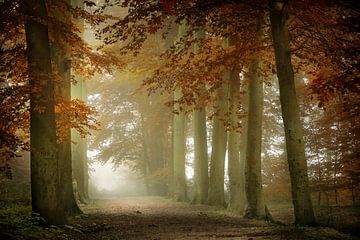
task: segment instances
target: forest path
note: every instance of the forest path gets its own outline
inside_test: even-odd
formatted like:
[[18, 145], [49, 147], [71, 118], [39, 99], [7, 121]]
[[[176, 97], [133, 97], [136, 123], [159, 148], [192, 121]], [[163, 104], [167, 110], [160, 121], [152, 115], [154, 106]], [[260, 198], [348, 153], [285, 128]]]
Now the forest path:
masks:
[[66, 232], [71, 239], [85, 239], [89, 240], [96, 239], [104, 240], [129, 239], [159, 240], [168, 239], [235, 239], [239, 240], [286, 239], [344, 239], [343, 236], [337, 236], [331, 233], [331, 237], [327, 236], [330, 229], [298, 228], [287, 226], [280, 226], [260, 221], [250, 220], [230, 213], [222, 209], [201, 205], [193, 205], [186, 203], [178, 203], [167, 199], [155, 197], [130, 197], [128, 198], [98, 200], [84, 207], [84, 214], [70, 219]]

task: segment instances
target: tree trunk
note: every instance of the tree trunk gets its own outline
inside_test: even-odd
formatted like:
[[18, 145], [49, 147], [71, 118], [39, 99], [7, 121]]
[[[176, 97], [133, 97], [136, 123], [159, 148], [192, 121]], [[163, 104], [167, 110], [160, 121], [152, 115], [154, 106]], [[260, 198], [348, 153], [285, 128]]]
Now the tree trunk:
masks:
[[[169, 157], [167, 166], [168, 168], [168, 197], [170, 197], [170, 198], [174, 196], [174, 128], [173, 130], [174, 124], [172, 124], [171, 129], [172, 130], [170, 134], [171, 135], [170, 148], [170, 157]], [[173, 23], [167, 37], [165, 41], [165, 46], [167, 50], [171, 49], [174, 45], [175, 40], [179, 34], [179, 25], [175, 23]], [[171, 16], [168, 20], [173, 20]]]
[[[59, 167], [61, 176], [60, 179], [60, 184], [62, 188], [63, 199], [65, 206], [65, 213], [68, 215], [72, 215], [82, 213], [76, 201], [74, 194], [72, 175], [72, 166], [71, 143], [71, 130], [70, 128], [66, 130], [67, 136], [63, 136], [64, 138], [58, 145], [59, 151], [58, 149]], [[55, 90], [56, 96], [60, 97], [69, 102], [71, 98], [71, 73], [70, 75], [71, 63], [69, 49], [65, 48], [62, 49], [57, 43], [60, 39], [55, 39], [55, 40], [51, 47], [52, 53], [52, 59], [55, 64], [57, 72], [61, 78], [61, 82], [55, 83]], [[66, 17], [69, 17], [69, 14], [63, 12], [59, 13], [55, 13], [55, 17], [59, 21], [64, 21]], [[56, 116], [60, 118], [65, 116], [66, 118], [66, 113], [59, 112]], [[70, 4], [70, 0], [63, 2], [69, 4]], [[66, 119], [67, 121], [71, 121], [71, 119]], [[53, 28], [52, 31], [56, 31]]]
[[[173, 132], [174, 136], [173, 143], [173, 157], [174, 161], [173, 165], [174, 177], [173, 183], [174, 199], [177, 201], [186, 201], [187, 199], [186, 187], [185, 166], [186, 137], [185, 134], [185, 115], [184, 111], [181, 111], [178, 103], [176, 103], [174, 107], [175, 112], [178, 112], [178, 114], [174, 114], [173, 119]], [[174, 100], [177, 101], [181, 96], [181, 90], [177, 89], [174, 93]]]
[[[207, 143], [206, 120], [206, 113], [205, 108], [200, 101], [198, 108], [194, 110], [193, 115], [194, 146], [194, 194], [192, 202], [196, 204], [202, 204], [206, 203], [208, 195], [208, 162]], [[200, 30], [195, 33], [195, 38], [201, 39], [205, 38], [205, 30]], [[196, 44], [194, 51], [195, 55], [199, 53], [199, 48]], [[203, 91], [205, 91], [205, 87], [203, 84]]]
[[[246, 191], [245, 184], [246, 180], [245, 175], [246, 157], [247, 141], [247, 130], [248, 132], [247, 116], [242, 118], [241, 123], [241, 128], [240, 143], [239, 147], [240, 151], [240, 163], [239, 167], [240, 183], [239, 188], [240, 186], [241, 200], [242, 206], [243, 212], [244, 212], [246, 204]], [[249, 95], [247, 90], [248, 86], [245, 82], [244, 80], [241, 85], [241, 89], [243, 89], [244, 93], [241, 97], [241, 101], [242, 107], [245, 111], [246, 112], [248, 112], [248, 105]]]
[[[29, 68], [29, 86], [31, 91], [30, 98], [30, 137], [31, 159], [31, 184], [32, 210], [44, 218], [47, 223], [59, 225], [65, 223], [64, 207], [59, 186], [60, 175], [59, 170], [59, 164], [57, 154], [56, 131], [54, 89], [54, 81], [51, 75], [51, 59], [47, 25], [42, 24], [32, 19], [26, 19], [25, 26], [28, 64]], [[40, 0], [23, 1], [23, 9], [34, 19], [41, 19], [46, 22], [48, 17], [45, 2]]]
[[230, 69], [224, 69], [224, 78], [218, 91], [220, 93], [215, 103], [215, 110], [217, 112], [213, 119], [212, 149], [211, 156], [210, 168], [209, 183], [209, 188], [208, 203], [209, 205], [225, 207], [224, 188], [224, 172], [225, 158], [227, 139], [227, 134], [225, 125], [223, 120], [227, 111], [228, 105], [228, 85], [231, 73]]
[[280, 99], [285, 133], [287, 156], [291, 180], [292, 192], [292, 198], [294, 207], [295, 219], [295, 224], [304, 225], [316, 225], [313, 209], [310, 196], [307, 171], [307, 165], [305, 155], [302, 124], [301, 125], [299, 110], [295, 88], [293, 67], [291, 61], [291, 56], [289, 34], [287, 24], [287, 15], [284, 3], [272, 0], [270, 4], [270, 18], [277, 72], [277, 76], [279, 81], [280, 93]]
[[265, 207], [263, 199], [261, 167], [261, 153], [262, 131], [262, 122], [263, 100], [263, 80], [261, 75], [261, 63], [259, 58], [252, 60], [249, 66], [249, 77], [248, 90], [249, 98], [248, 121], [247, 141], [246, 158], [246, 168], [245, 172], [246, 182], [246, 186], [247, 206], [245, 215], [246, 217], [263, 219], [265, 216]]
[[[242, 191], [242, 183], [243, 173], [241, 173], [240, 156], [240, 130], [238, 127], [240, 120], [238, 116], [238, 112], [240, 108], [240, 82], [239, 73], [238, 69], [234, 66], [231, 72], [230, 82], [229, 87], [229, 108], [230, 116], [231, 128], [228, 135], [228, 165], [229, 187], [229, 201], [228, 208], [232, 211], [239, 213], [243, 213], [245, 204], [244, 199], [244, 191]], [[229, 37], [228, 41], [229, 45], [233, 45], [237, 39], [234, 37]]]
[[[248, 88], [249, 103], [248, 108], [247, 131], [246, 164], [245, 174], [246, 180], [246, 189], [247, 205], [245, 213], [245, 216], [250, 218], [267, 219], [267, 214], [264, 203], [262, 185], [261, 160], [262, 130], [263, 100], [263, 79], [261, 69], [262, 69], [260, 57], [257, 56], [250, 62], [248, 72], [249, 79]], [[263, 31], [264, 17], [262, 14], [257, 17], [257, 25], [255, 42], [261, 42], [263, 37]]]
[[[72, 141], [76, 142], [72, 146], [72, 152], [73, 172], [73, 176], [76, 182], [77, 190], [77, 196], [80, 202], [86, 203], [89, 198], [88, 191], [88, 168], [87, 151], [87, 147], [86, 138], [81, 137], [77, 130], [72, 129], [71, 132]], [[75, 74], [76, 84], [71, 86], [71, 99], [77, 99], [87, 102], [87, 94], [85, 80], [80, 76]], [[84, 8], [83, 1], [77, 0], [73, 0], [72, 3], [74, 7]], [[78, 20], [81, 32], [80, 34], [82, 35], [84, 22], [80, 20]]]
[[[58, 150], [59, 168], [61, 176], [60, 179], [61, 188], [62, 188], [63, 197], [62, 201], [64, 201], [66, 214], [71, 215], [81, 213], [81, 211], [77, 204], [74, 194], [72, 179], [72, 168], [71, 145], [71, 134], [69, 128], [67, 131], [68, 136], [60, 143], [58, 145]], [[57, 66], [57, 70], [61, 77], [63, 82], [56, 85], [55, 89], [57, 94], [59, 94], [66, 99], [70, 101], [70, 60], [61, 56], [57, 47], [58, 46], [53, 46], [54, 52], [54, 61]], [[64, 113], [58, 113], [59, 116]]]

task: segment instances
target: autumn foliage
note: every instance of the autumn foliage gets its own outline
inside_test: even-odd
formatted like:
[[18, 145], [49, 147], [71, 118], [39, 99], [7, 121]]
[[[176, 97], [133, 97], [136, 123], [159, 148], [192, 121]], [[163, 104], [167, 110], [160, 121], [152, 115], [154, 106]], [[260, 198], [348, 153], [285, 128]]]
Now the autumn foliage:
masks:
[[[0, 2], [2, 13], [0, 19], [1, 32], [0, 43], [0, 90], [1, 94], [0, 127], [1, 170], [9, 170], [8, 161], [15, 156], [17, 151], [29, 150], [29, 98], [31, 94], [37, 94], [42, 88], [42, 84], [47, 84], [40, 82], [30, 90], [28, 84], [24, 22], [28, 17], [22, 7], [22, 1], [4, 1]], [[64, 1], [47, 1], [49, 14], [48, 19], [35, 19], [39, 22], [48, 25], [49, 31], [50, 44], [55, 44], [63, 50], [62, 54], [70, 54], [71, 59], [72, 79], [73, 84], [76, 84], [75, 74], [80, 75], [84, 78], [88, 78], [96, 73], [110, 72], [114, 67], [124, 65], [112, 54], [105, 51], [100, 52], [93, 49], [81, 36], [83, 21], [94, 27], [110, 17], [91, 13], [92, 2], [88, 1], [84, 4], [90, 9], [83, 9], [69, 5]], [[96, 113], [93, 108], [88, 107], [85, 102], [79, 99], [69, 100], [59, 94], [56, 98], [57, 103], [56, 112], [61, 114], [57, 121], [57, 141], [62, 142], [67, 136], [67, 129], [72, 128], [77, 129], [83, 138], [89, 134], [89, 130], [98, 128], [98, 123], [95, 118]], [[57, 84], [62, 84], [64, 80], [57, 74], [55, 61], [53, 63], [53, 72], [52, 77]], [[65, 15], [69, 18], [58, 18], [54, 16], [60, 13]], [[34, 108], [39, 112], [44, 111], [40, 104]]]

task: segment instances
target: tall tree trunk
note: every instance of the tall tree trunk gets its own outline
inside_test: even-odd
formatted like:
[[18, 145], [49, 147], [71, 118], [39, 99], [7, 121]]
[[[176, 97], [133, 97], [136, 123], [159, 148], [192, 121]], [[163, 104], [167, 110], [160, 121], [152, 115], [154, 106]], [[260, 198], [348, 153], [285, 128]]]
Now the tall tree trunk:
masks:
[[[208, 162], [207, 143], [206, 120], [206, 112], [205, 107], [200, 101], [198, 108], [193, 111], [193, 121], [194, 143], [194, 189], [193, 198], [192, 202], [196, 204], [202, 204], [206, 203], [208, 195]], [[195, 38], [200, 39], [205, 39], [205, 32], [203, 29], [195, 32]], [[199, 53], [199, 47], [197, 43], [194, 50], [195, 55]], [[202, 85], [203, 91], [205, 91], [205, 87], [206, 86]]]
[[[170, 155], [167, 166], [168, 168], [168, 195], [170, 198], [174, 196], [174, 135], [174, 124], [172, 124], [171, 126], [171, 130], [170, 137], [171, 135], [170, 148]], [[174, 46], [175, 39], [176, 39], [179, 34], [179, 26], [178, 24], [173, 22], [173, 23], [165, 41], [165, 46], [167, 50]], [[170, 16], [169, 20], [173, 20]]]
[[280, 99], [285, 132], [287, 156], [291, 180], [293, 206], [294, 204], [295, 223], [301, 225], [315, 225], [316, 223], [310, 196], [307, 171], [307, 165], [305, 155], [302, 124], [301, 125], [299, 110], [295, 88], [293, 67], [291, 61], [291, 56], [289, 34], [287, 24], [287, 13], [284, 2], [273, 1], [270, 2], [270, 18], [273, 43], [274, 47], [277, 72], [277, 76], [279, 81], [280, 93]]
[[261, 167], [261, 153], [262, 131], [262, 122], [263, 100], [263, 80], [261, 76], [261, 63], [259, 58], [256, 59], [252, 60], [249, 66], [249, 75], [248, 92], [249, 96], [248, 123], [247, 139], [246, 160], [246, 168], [245, 172], [246, 182], [246, 186], [247, 206], [245, 216], [252, 218], [265, 218], [265, 207], [263, 199]]
[[[60, 182], [62, 190], [63, 196], [62, 202], [64, 200], [66, 214], [71, 215], [81, 213], [81, 211], [77, 204], [74, 194], [72, 176], [72, 167], [71, 144], [71, 131], [69, 128], [67, 131], [68, 136], [60, 143], [58, 145], [58, 153], [60, 176], [61, 174]], [[70, 100], [70, 60], [63, 57], [59, 51], [57, 46], [53, 46], [54, 52], [54, 61], [57, 66], [57, 70], [61, 77], [63, 82], [56, 85], [56, 91], [57, 95], [61, 95], [63, 97], [67, 100]], [[59, 116], [64, 113], [58, 113]]]
[[[212, 149], [210, 165], [209, 186], [208, 204], [215, 206], [225, 206], [224, 189], [224, 171], [225, 159], [227, 140], [227, 134], [223, 119], [224, 119], [227, 111], [228, 105], [228, 86], [231, 73], [230, 69], [224, 69], [223, 77], [224, 78], [219, 89], [218, 88], [219, 94], [217, 101], [216, 99], [215, 108], [216, 114], [213, 119]], [[225, 43], [223, 47], [227, 47], [227, 43]]]
[[[174, 199], [177, 201], [186, 201], [187, 199], [186, 185], [185, 168], [185, 155], [186, 147], [185, 124], [185, 112], [181, 111], [178, 103], [175, 103], [174, 110], [179, 114], [174, 114], [173, 119], [173, 132], [174, 136], [173, 143], [173, 158], [174, 162], [173, 164], [174, 178], [173, 183]], [[174, 93], [174, 100], [177, 101], [181, 96], [181, 92], [178, 88]]]
[[[88, 170], [87, 147], [86, 138], [80, 136], [80, 134], [75, 130], [71, 130], [71, 134], [72, 140], [76, 143], [72, 145], [72, 152], [73, 172], [73, 176], [76, 182], [77, 196], [82, 203], [86, 203], [89, 198], [88, 191]], [[71, 86], [71, 99], [77, 99], [87, 102], [87, 93], [85, 81], [83, 77], [79, 75], [74, 74], [77, 84]], [[84, 9], [83, 1], [79, 0], [72, 0], [72, 5], [81, 9]], [[81, 37], [83, 34], [83, 26], [84, 24], [82, 20], [78, 20], [81, 32]]]
[[30, 0], [23, 2], [23, 8], [31, 18], [26, 20], [25, 25], [28, 64], [29, 70], [29, 86], [31, 91], [30, 98], [30, 137], [31, 159], [31, 185], [32, 207], [33, 211], [40, 214], [44, 218], [48, 224], [62, 224], [65, 222], [64, 207], [59, 186], [60, 177], [57, 153], [55, 113], [54, 86], [54, 81], [52, 75], [50, 50], [47, 25], [38, 22], [35, 20], [40, 19], [46, 22], [48, 17], [45, 2], [41, 0]]
[[[174, 111], [178, 113], [173, 115], [173, 175], [174, 173], [173, 183], [174, 199], [177, 201], [187, 201], [186, 179], [185, 168], [186, 159], [185, 161], [186, 153], [186, 146], [185, 123], [185, 113], [180, 109], [180, 104], [176, 103], [174, 106]], [[178, 27], [178, 37], [179, 39], [187, 33], [187, 27], [185, 21]], [[182, 95], [181, 90], [178, 86], [174, 93], [174, 101], [178, 101]], [[182, 48], [182, 46], [179, 47]]]
[[[65, 206], [65, 214], [70, 215], [78, 214], [82, 212], [79, 207], [75, 199], [73, 186], [72, 173], [71, 139], [71, 130], [70, 128], [66, 130], [67, 136], [62, 136], [65, 138], [58, 145], [59, 150], [58, 151], [59, 166], [61, 175], [60, 180], [60, 184], [62, 189], [63, 199]], [[66, 101], [70, 101], [71, 97], [71, 73], [70, 75], [71, 63], [69, 49], [65, 47], [61, 48], [57, 42], [60, 39], [56, 39], [51, 47], [52, 53], [52, 59], [55, 64], [57, 72], [61, 78], [61, 82], [55, 83], [55, 90], [56, 96], [63, 98]], [[56, 12], [54, 17], [61, 22], [65, 22], [70, 15], [63, 12], [60, 13]], [[65, 116], [66, 117], [66, 113], [59, 112], [57, 115], [60, 119]], [[63, 2], [70, 5], [69, 0]], [[71, 121], [71, 119], [65, 119], [68, 121]], [[56, 31], [53, 28], [52, 31]]]
[[146, 194], [149, 195], [150, 195], [150, 188], [148, 179], [149, 175], [148, 164], [149, 159], [148, 154], [147, 137], [148, 139], [145, 127], [146, 123], [145, 125], [144, 113], [140, 107], [141, 130], [142, 146], [142, 159], [143, 157], [142, 166], [142, 170], [145, 188], [146, 188]]
[[[245, 175], [246, 157], [247, 143], [247, 130], [248, 132], [247, 116], [241, 119], [241, 128], [240, 143], [239, 147], [240, 151], [240, 164], [239, 168], [240, 182], [240, 187], [239, 185], [241, 195], [241, 199], [240, 199], [242, 204], [241, 206], [244, 212], [246, 204], [246, 191], [245, 184], [246, 180]], [[241, 101], [242, 107], [245, 112], [248, 112], [248, 104], [249, 96], [247, 88], [248, 88], [247, 81], [243, 81], [243, 82], [240, 87], [244, 93], [241, 97]]]
[[[263, 79], [261, 71], [262, 67], [260, 57], [257, 57], [250, 61], [248, 73], [249, 77], [248, 90], [249, 101], [248, 110], [248, 118], [247, 122], [248, 126], [247, 136], [246, 163], [245, 178], [246, 176], [246, 188], [247, 206], [245, 214], [246, 217], [262, 219], [267, 219], [267, 213], [265, 210], [265, 206], [263, 196], [261, 166], [262, 127], [263, 105]], [[264, 17], [261, 13], [257, 19], [256, 41], [261, 43], [263, 36], [263, 31]]]
[[[228, 208], [232, 211], [239, 213], [243, 213], [245, 204], [244, 199], [244, 191], [242, 191], [242, 179], [244, 175], [241, 173], [240, 156], [240, 129], [237, 128], [240, 122], [240, 120], [238, 116], [238, 112], [240, 108], [240, 81], [238, 68], [234, 66], [231, 72], [230, 82], [229, 87], [229, 108], [231, 125], [231, 129], [228, 135], [228, 165], [229, 187], [229, 203]], [[229, 37], [228, 41], [229, 45], [233, 45], [237, 41], [236, 37]]]

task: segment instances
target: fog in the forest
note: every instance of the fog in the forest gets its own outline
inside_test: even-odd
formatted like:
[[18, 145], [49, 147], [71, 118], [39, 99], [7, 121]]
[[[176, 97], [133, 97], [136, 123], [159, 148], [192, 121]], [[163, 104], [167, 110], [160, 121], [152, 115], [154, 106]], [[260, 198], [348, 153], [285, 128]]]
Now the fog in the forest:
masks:
[[234, 1], [193, 1], [159, 0], [95, 1], [3, 0], [0, 4], [4, 11], [0, 21], [0, 239], [138, 239], [241, 239], [288, 237], [293, 235], [297, 239], [351, 239], [359, 236], [360, 218], [360, 155], [359, 38], [358, 28], [359, 8], [345, 1]]

